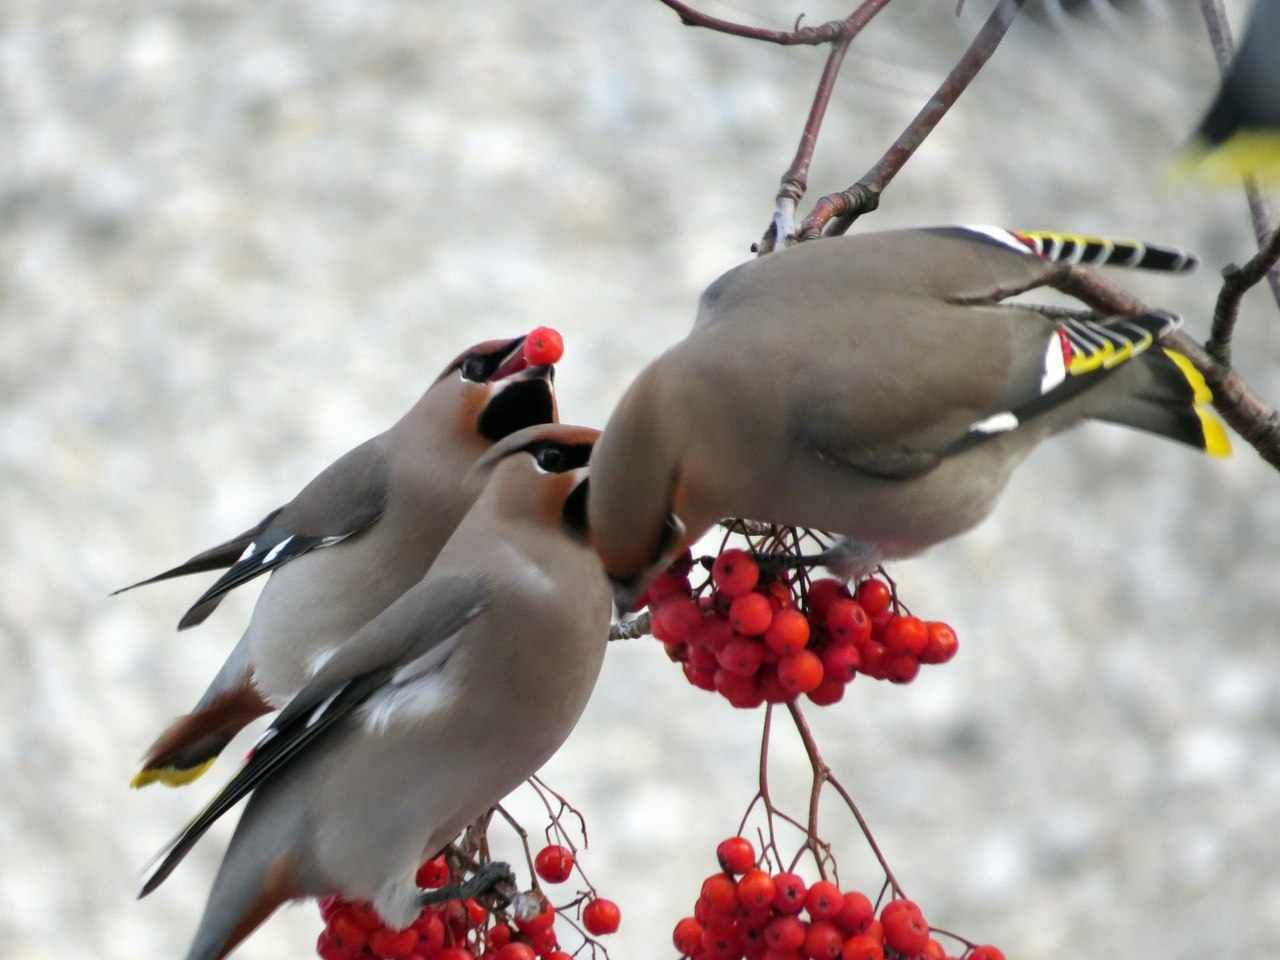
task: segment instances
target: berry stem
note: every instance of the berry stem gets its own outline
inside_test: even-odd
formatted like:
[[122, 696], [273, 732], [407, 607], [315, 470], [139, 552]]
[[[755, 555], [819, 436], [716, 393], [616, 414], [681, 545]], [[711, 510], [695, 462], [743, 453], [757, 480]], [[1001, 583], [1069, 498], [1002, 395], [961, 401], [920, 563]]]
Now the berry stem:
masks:
[[540, 889], [538, 878], [528, 840], [528, 833], [502, 805], [498, 804], [493, 808], [508, 824], [517, 835], [523, 848], [531, 879], [532, 889]]

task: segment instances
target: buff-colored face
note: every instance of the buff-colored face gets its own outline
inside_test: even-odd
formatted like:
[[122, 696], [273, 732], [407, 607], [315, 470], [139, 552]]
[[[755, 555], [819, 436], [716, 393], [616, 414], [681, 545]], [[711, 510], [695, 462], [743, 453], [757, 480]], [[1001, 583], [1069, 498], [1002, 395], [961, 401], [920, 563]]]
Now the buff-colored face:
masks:
[[554, 367], [550, 365], [530, 367], [523, 353], [524, 336], [515, 339], [487, 341], [475, 345], [454, 358], [437, 378], [429, 392], [449, 407], [457, 419], [458, 435], [475, 438], [477, 443], [486, 446], [528, 426], [558, 422], [558, 411], [554, 390]]

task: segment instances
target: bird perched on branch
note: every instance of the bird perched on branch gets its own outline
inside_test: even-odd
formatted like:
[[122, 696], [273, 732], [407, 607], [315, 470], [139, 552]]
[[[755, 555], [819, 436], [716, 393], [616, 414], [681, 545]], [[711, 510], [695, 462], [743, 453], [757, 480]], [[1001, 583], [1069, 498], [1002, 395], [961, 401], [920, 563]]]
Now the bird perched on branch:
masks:
[[1194, 135], [1188, 163], [1192, 170], [1217, 179], [1229, 179], [1245, 175], [1256, 175], [1271, 180], [1280, 180], [1280, 3], [1275, 0], [1257, 0], [1241, 43], [1225, 75], [1218, 93]]
[[607, 643], [611, 607], [608, 584], [587, 539], [584, 476], [596, 430], [552, 424], [525, 429], [499, 442], [477, 461], [471, 477], [490, 479], [424, 578], [331, 654], [268, 729], [239, 773], [168, 847], [140, 894], [146, 896], [166, 877], [213, 822], [246, 795], [252, 794], [219, 871], [187, 960], [215, 960], [226, 955], [286, 899], [334, 894], [371, 901], [386, 924], [399, 930], [418, 916], [424, 897], [413, 880], [418, 866], [541, 766], [571, 733], [595, 684]]
[[158, 781], [175, 787], [198, 778], [244, 725], [294, 694], [305, 683], [316, 664], [421, 578], [480, 490], [466, 479], [470, 467], [493, 443], [526, 426], [557, 420], [552, 365], [529, 366], [525, 337], [476, 344], [449, 363], [413, 407], [393, 427], [352, 449], [315, 477], [294, 499], [245, 532], [135, 586], [209, 570], [229, 568], [181, 618], [179, 630], [202, 623], [230, 591], [266, 573], [270, 574], [245, 633], [193, 711], [175, 720], [150, 748], [132, 786], [139, 787]]
[[871, 567], [882, 558], [906, 556], [970, 529], [989, 513], [1013, 469], [1040, 440], [1088, 418], [1126, 424], [1221, 455], [1229, 449], [1222, 426], [1202, 406], [1212, 398], [1203, 380], [1186, 359], [1156, 342], [1178, 322], [1167, 312], [1105, 319], [1055, 318], [1021, 304], [998, 301], [1063, 277], [1064, 267], [1047, 259], [1132, 262], [1180, 270], [1188, 260], [1170, 250], [1069, 235], [1017, 234], [990, 228], [956, 227], [871, 233], [809, 242], [739, 265], [704, 291], [693, 332], [649, 365], [630, 386], [611, 417], [594, 452], [588, 501], [592, 537], [622, 609], [629, 609], [652, 575], [723, 516], [824, 529], [847, 538], [835, 559], [849, 572]]

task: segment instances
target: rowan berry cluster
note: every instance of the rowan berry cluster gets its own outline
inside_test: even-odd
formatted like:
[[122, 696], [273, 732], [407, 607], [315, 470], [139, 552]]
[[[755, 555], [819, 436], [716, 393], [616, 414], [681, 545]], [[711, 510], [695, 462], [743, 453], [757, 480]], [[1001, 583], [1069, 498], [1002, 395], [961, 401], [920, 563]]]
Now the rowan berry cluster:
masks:
[[650, 608], [652, 636], [664, 643], [671, 660], [681, 663], [688, 682], [702, 689], [718, 692], [735, 707], [752, 709], [764, 703], [784, 703], [802, 694], [822, 707], [842, 700], [845, 687], [859, 674], [896, 683], [911, 683], [923, 664], [941, 664], [951, 659], [959, 648], [955, 632], [945, 622], [927, 622], [902, 611], [893, 592], [883, 579], [865, 578], [852, 593], [844, 583], [830, 578], [811, 580], [802, 575], [762, 577], [761, 566], [749, 551], [725, 548], [714, 559], [704, 558], [701, 565], [710, 567], [710, 578], [695, 590], [689, 577], [695, 565], [688, 552], [651, 584], [643, 600]]
[[[877, 911], [871, 899], [859, 891], [842, 891], [833, 883], [823, 880], [810, 884], [792, 872], [769, 873], [758, 864], [752, 843], [739, 835], [721, 842], [716, 849], [721, 871], [704, 879], [692, 916], [681, 919], [674, 927], [673, 944], [681, 956], [698, 960], [932, 960], [954, 960], [932, 935], [919, 907], [908, 899], [892, 899]], [[996, 947], [968, 945], [961, 956], [966, 960], [1005, 960]]]
[[[559, 916], [572, 923], [569, 912], [580, 906], [581, 926], [591, 938], [612, 933], [620, 926], [621, 914], [615, 902], [597, 897], [581, 898], [562, 908], [555, 907], [535, 889], [518, 896], [511, 906], [491, 910], [474, 899], [455, 899], [425, 907], [411, 925], [402, 930], [389, 929], [369, 903], [330, 896], [318, 903], [326, 926], [317, 941], [317, 954], [324, 960], [535, 960], [570, 960], [570, 955], [560, 949], [555, 922]], [[574, 853], [566, 847], [548, 844], [534, 858], [534, 869], [541, 880], [555, 885], [568, 879], [575, 865]], [[422, 889], [437, 889], [459, 879], [443, 854], [421, 864], [415, 880]]]

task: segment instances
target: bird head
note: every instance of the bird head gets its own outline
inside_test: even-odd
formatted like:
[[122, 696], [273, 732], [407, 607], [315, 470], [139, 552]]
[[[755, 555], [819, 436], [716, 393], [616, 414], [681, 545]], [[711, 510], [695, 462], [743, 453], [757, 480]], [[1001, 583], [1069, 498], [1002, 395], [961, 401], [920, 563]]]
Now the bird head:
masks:
[[528, 426], [557, 422], [558, 414], [554, 385], [555, 368], [552, 363], [530, 364], [525, 335], [511, 339], [485, 341], [468, 348], [447, 365], [424, 397], [448, 406], [456, 412], [459, 427], [464, 434], [473, 436], [488, 445]]

